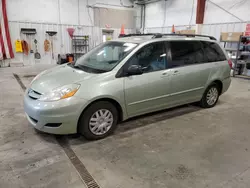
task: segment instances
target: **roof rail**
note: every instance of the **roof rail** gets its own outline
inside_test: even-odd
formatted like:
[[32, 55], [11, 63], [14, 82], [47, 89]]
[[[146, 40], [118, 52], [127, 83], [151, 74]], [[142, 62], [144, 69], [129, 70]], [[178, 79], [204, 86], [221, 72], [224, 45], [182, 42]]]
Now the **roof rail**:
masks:
[[192, 34], [164, 34], [158, 33], [160, 34], [156, 34], [155, 33], [154, 38], [160, 38], [164, 36], [179, 36], [194, 37], [205, 37], [210, 39], [211, 40], [217, 40], [215, 37], [206, 35]]
[[121, 34], [120, 33], [119, 38], [127, 37], [138, 36], [148, 36], [153, 35], [153, 36], [157, 34], [155, 33], [148, 33], [146, 34]]
[[148, 33], [146, 34], [133, 34], [121, 35], [118, 37], [125, 37], [140, 36], [148, 36], [152, 35], [153, 37], [151, 38], [162, 38], [164, 36], [178, 36], [193, 37], [205, 37], [210, 39], [211, 40], [218, 40], [215, 37], [206, 35], [189, 34], [174, 34], [168, 33], [170, 34], [154, 33]]

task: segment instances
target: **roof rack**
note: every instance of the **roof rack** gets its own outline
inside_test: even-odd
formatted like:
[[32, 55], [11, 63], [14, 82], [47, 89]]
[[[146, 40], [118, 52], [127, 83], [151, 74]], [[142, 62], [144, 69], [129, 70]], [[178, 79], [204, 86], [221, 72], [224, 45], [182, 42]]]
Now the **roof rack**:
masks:
[[163, 36], [179, 36], [194, 37], [205, 37], [210, 39], [211, 40], [216, 40], [216, 38], [212, 36], [205, 35], [191, 34], [157, 34], [153, 36], [155, 37], [153, 38], [161, 38]]
[[210, 39], [211, 40], [218, 40], [215, 37], [206, 35], [189, 34], [170, 34], [154, 33], [148, 33], [146, 34], [130, 34], [119, 36], [120, 37], [125, 37], [140, 36], [148, 36], [153, 35], [152, 39], [153, 38], [162, 38], [164, 36], [178, 36], [193, 37], [205, 37]]
[[157, 34], [158, 33], [148, 33], [146, 34], [121, 34], [120, 33], [119, 38], [129, 37], [136, 36], [152, 36], [153, 34], [153, 36]]

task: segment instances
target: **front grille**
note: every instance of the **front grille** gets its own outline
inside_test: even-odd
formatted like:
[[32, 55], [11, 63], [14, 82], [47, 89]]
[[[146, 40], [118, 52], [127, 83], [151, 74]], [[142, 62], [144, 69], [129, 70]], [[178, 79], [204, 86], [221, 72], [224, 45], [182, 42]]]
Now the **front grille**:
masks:
[[32, 99], [37, 100], [37, 98], [30, 96], [28, 96]]
[[44, 126], [51, 127], [58, 127], [63, 123], [49, 123]]
[[42, 94], [32, 89], [29, 89], [28, 94], [28, 95], [31, 99], [36, 100], [39, 98], [40, 98], [40, 97]]
[[29, 116], [29, 117], [33, 122], [37, 123], [39, 121], [35, 119]]
[[34, 93], [40, 95], [42, 94], [34, 90], [33, 91]]

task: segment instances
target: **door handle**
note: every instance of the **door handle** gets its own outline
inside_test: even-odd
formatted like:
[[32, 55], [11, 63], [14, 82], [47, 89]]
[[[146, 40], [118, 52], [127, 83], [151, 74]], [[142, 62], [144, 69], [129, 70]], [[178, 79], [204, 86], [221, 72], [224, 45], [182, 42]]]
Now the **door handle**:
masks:
[[178, 75], [179, 73], [178, 69], [177, 71], [176, 69], [173, 73], [173, 75]]
[[164, 78], [165, 78], [170, 76], [169, 71], [165, 71], [167, 72], [163, 72], [161, 77]]
[[163, 72], [165, 73], [162, 73], [162, 75], [167, 75], [167, 72]]

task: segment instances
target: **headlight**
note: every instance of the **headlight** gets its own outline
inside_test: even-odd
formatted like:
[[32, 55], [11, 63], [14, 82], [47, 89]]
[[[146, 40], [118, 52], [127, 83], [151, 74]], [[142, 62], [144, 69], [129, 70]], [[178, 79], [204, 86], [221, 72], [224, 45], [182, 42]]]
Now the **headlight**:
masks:
[[78, 84], [69, 84], [71, 85], [66, 85], [62, 87], [57, 88], [53, 90], [50, 92], [44, 94], [37, 100], [41, 101], [45, 101], [47, 102], [54, 101], [67, 98], [74, 96], [74, 95], [78, 90], [80, 87], [80, 85]]

